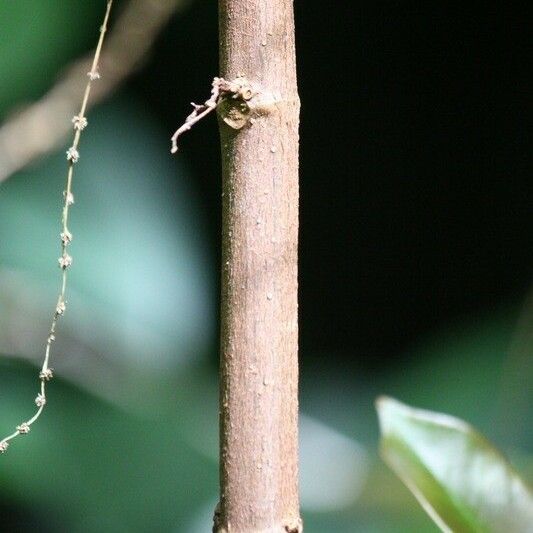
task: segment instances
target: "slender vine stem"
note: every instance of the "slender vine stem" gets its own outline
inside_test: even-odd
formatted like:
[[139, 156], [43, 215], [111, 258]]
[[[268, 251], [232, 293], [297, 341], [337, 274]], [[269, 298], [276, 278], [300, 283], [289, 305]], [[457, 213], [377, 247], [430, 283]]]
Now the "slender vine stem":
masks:
[[91, 90], [92, 83], [100, 78], [98, 70], [98, 65], [110, 14], [113, 0], [108, 0], [103, 23], [100, 29], [100, 35], [90, 70], [87, 74], [88, 80], [84, 93], [79, 113], [71, 119], [74, 130], [74, 138], [71, 146], [66, 152], [68, 166], [66, 182], [66, 187], [63, 193], [64, 199], [61, 222], [62, 230], [60, 234], [61, 244], [61, 255], [58, 260], [59, 266], [62, 272], [60, 291], [47, 339], [43, 364], [39, 374], [40, 384], [40, 391], [35, 399], [37, 410], [31, 418], [17, 426], [15, 431], [0, 441], [0, 453], [5, 453], [9, 446], [9, 442], [20, 435], [28, 434], [33, 424], [38, 420], [44, 409], [47, 401], [46, 396], [46, 385], [53, 377], [53, 369], [49, 366], [50, 362], [51, 347], [54, 340], [58, 321], [60, 317], [64, 315], [66, 308], [67, 272], [72, 263], [72, 258], [67, 251], [72, 239], [72, 235], [68, 228], [69, 210], [74, 203], [74, 197], [72, 191], [74, 168], [79, 159], [78, 148], [82, 132], [88, 124], [85, 114]]

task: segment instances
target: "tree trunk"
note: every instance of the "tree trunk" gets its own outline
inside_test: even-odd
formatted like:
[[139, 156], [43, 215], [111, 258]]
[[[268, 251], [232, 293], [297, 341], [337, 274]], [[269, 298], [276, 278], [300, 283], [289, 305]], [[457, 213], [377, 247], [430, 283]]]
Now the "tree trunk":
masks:
[[292, 0], [219, 0], [221, 76], [229, 81], [239, 79], [253, 90], [251, 98], [219, 107], [223, 176], [223, 248], [222, 267], [220, 438], [221, 465], [220, 470], [221, 496], [215, 515], [214, 531], [236, 533], [301, 532], [298, 495], [298, 388], [297, 261], [298, 222], [298, 139], [299, 105], [296, 82], [293, 9]]

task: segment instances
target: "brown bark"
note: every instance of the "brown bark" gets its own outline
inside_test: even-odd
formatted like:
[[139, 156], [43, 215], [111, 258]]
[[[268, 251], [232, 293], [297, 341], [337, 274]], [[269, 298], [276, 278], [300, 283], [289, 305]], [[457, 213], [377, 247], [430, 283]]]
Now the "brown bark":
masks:
[[223, 177], [223, 242], [220, 423], [221, 427], [220, 503], [215, 514], [214, 532], [301, 532], [298, 495], [298, 406], [297, 251], [298, 229], [298, 137], [299, 103], [296, 82], [293, 9], [292, 0], [219, 0], [221, 76], [226, 80], [244, 79], [254, 92], [252, 98], [219, 107]]

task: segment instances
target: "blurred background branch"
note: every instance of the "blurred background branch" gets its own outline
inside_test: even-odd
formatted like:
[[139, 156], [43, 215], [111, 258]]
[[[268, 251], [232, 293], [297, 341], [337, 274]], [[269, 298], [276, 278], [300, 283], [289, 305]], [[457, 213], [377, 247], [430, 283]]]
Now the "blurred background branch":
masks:
[[[0, 183], [37, 158], [48, 153], [59, 146], [71, 129], [70, 117], [76, 113], [80, 94], [83, 90], [86, 83], [86, 74], [90, 69], [92, 56], [91, 52], [67, 68], [65, 75], [57, 82], [43, 98], [10, 118], [0, 128]], [[101, 68], [102, 78], [94, 85], [90, 107], [105, 99], [115, 88], [142, 65], [160, 31], [175, 12], [189, 4], [189, 0], [131, 0], [114, 24], [101, 59]]]

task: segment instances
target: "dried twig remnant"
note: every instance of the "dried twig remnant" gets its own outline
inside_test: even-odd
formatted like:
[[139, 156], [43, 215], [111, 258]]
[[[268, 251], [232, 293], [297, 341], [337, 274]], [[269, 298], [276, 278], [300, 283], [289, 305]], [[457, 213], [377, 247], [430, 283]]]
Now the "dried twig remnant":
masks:
[[51, 347], [54, 340], [58, 320], [66, 312], [66, 300], [67, 272], [72, 263], [72, 257], [67, 253], [67, 249], [72, 240], [72, 235], [68, 229], [68, 221], [69, 209], [74, 203], [74, 197], [72, 191], [72, 186], [74, 166], [79, 160], [80, 156], [78, 149], [81, 132], [88, 124], [85, 114], [91, 89], [92, 83], [100, 78], [98, 67], [101, 51], [106, 31], [113, 0], [108, 0], [103, 23], [100, 29], [100, 35], [89, 72], [87, 72], [88, 79], [85, 89], [79, 114], [72, 118], [74, 133], [72, 146], [66, 152], [68, 167], [66, 182], [66, 188], [63, 193], [64, 201], [62, 212], [62, 230], [60, 235], [61, 243], [61, 255], [58, 260], [62, 275], [61, 287], [47, 339], [46, 344], [44, 361], [39, 375], [40, 383], [40, 390], [35, 399], [37, 410], [33, 417], [17, 426], [15, 432], [0, 441], [0, 453], [5, 453], [9, 446], [9, 442], [17, 436], [28, 434], [32, 425], [40, 416], [46, 404], [46, 383], [53, 378], [53, 369], [49, 367]]
[[199, 121], [215, 109], [219, 103], [226, 99], [230, 98], [236, 100], [247, 101], [251, 99], [254, 92], [244, 77], [239, 77], [232, 81], [228, 81], [222, 78], [215, 77], [212, 83], [211, 97], [202, 104], [191, 103], [194, 109], [192, 113], [187, 117], [183, 125], [178, 128], [171, 138], [172, 144], [171, 153], [176, 153], [178, 150], [177, 142], [180, 135], [191, 129], [193, 125]]

